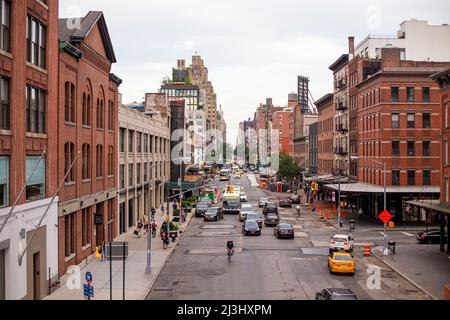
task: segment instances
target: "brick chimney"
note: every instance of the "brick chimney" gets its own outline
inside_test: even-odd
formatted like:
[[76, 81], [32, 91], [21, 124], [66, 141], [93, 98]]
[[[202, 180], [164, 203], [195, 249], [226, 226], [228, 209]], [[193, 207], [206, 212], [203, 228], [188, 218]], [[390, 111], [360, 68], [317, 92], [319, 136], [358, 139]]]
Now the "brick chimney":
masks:
[[381, 48], [381, 57], [382, 63], [381, 67], [383, 68], [388, 67], [396, 67], [400, 66], [400, 48], [396, 47], [388, 46], [386, 46]]
[[348, 50], [349, 56], [350, 54], [352, 58], [354, 54], [354, 36], [349, 36], [348, 39]]

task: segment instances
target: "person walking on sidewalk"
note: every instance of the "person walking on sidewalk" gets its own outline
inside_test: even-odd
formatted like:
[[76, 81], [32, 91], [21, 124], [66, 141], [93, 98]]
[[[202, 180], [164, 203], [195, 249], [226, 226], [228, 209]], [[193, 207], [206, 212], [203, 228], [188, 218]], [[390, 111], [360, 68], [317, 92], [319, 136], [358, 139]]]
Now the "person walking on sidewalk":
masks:
[[166, 231], [163, 231], [161, 235], [161, 236], [163, 243], [163, 249], [167, 249], [167, 247], [169, 243], [169, 239]]
[[106, 260], [106, 243], [104, 240], [103, 242], [100, 248], [101, 248], [101, 260], [104, 261]]
[[363, 216], [363, 212], [361, 207], [358, 211], [358, 220], [362, 220]]

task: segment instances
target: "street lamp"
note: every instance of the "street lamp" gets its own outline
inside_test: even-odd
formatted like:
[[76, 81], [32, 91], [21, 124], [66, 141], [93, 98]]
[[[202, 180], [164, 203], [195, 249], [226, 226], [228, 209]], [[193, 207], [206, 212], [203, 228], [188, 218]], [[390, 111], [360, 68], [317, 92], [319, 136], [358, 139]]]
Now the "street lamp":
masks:
[[[384, 210], [386, 210], [386, 188], [387, 184], [386, 173], [387, 172], [386, 167], [386, 162], [382, 162], [371, 158], [362, 157], [362, 158], [355, 156], [350, 156], [351, 161], [352, 160], [356, 160], [360, 159], [373, 161], [375, 163], [383, 166], [383, 170], [384, 190]], [[387, 225], [388, 224], [384, 223], [384, 249], [383, 251], [386, 256], [387, 254]]]

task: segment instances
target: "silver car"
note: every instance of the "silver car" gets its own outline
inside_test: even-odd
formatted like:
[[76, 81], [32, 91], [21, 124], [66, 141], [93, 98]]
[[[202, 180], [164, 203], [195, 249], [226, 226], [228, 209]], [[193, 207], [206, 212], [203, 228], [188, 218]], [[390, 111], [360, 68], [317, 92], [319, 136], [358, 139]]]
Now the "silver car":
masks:
[[248, 211], [249, 212], [254, 212], [252, 205], [248, 204], [243, 204], [242, 203], [240, 212], [239, 217], [239, 219], [241, 222], [246, 220], [245, 219]]
[[260, 208], [264, 206], [265, 204], [265, 203], [269, 202], [268, 198], [260, 198], [258, 204], [258, 205]]

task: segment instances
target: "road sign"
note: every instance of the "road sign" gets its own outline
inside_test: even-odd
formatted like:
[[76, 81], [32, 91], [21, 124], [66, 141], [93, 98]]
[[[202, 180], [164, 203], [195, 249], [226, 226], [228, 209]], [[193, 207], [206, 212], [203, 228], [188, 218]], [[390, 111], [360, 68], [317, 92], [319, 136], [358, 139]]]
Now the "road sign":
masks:
[[93, 278], [91, 273], [88, 271], [87, 271], [85, 275], [85, 279], [88, 284], [89, 284], [91, 283]]
[[88, 284], [84, 284], [83, 287], [83, 289], [84, 297], [90, 299], [92, 297], [94, 297], [94, 290], [93, 286], [92, 286]]
[[392, 215], [387, 211], [385, 210], [379, 214], [378, 217], [381, 220], [385, 223], [387, 223], [392, 217]]

